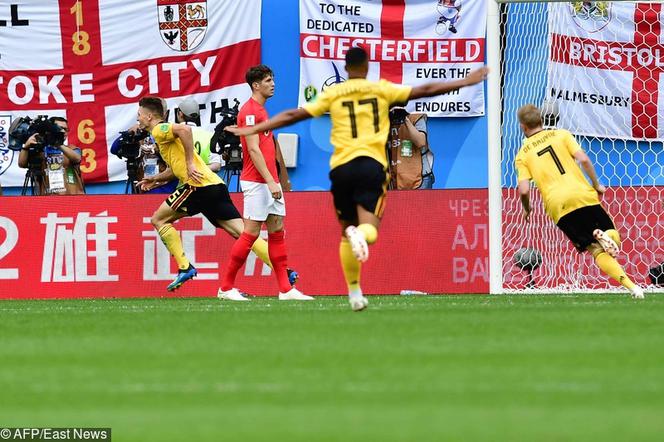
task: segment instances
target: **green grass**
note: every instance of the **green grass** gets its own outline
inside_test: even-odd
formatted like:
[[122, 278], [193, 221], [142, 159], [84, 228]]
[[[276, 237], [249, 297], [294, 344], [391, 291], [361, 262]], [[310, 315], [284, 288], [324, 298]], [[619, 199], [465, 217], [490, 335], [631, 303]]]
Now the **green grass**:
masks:
[[320, 298], [311, 303], [287, 303], [258, 298], [249, 303], [221, 303], [214, 299], [96, 300], [74, 301], [0, 301], [0, 426], [76, 426], [113, 427], [113, 441], [369, 441], [626, 441], [663, 440], [664, 428], [664, 296], [651, 296], [639, 303], [618, 295], [580, 295], [576, 296], [476, 296], [372, 297], [369, 311], [352, 313], [343, 297]]

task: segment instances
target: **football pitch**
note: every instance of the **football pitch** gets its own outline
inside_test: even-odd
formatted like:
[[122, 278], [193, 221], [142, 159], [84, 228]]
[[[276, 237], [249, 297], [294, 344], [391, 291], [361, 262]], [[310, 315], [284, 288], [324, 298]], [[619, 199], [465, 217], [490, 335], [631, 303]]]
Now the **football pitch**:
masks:
[[164, 299], [48, 301], [0, 301], [0, 390], [0, 427], [111, 427], [114, 441], [566, 441], [662, 441], [664, 427], [664, 296], [652, 295], [640, 302], [618, 295], [557, 295], [499, 296], [371, 297], [368, 311], [352, 313], [345, 297], [322, 297], [312, 302], [280, 302], [273, 298], [243, 303], [221, 302], [215, 299]]

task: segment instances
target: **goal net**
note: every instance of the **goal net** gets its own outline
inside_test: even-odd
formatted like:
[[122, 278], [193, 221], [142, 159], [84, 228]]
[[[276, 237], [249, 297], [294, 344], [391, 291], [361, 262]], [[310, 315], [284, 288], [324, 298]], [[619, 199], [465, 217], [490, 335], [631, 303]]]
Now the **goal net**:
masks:
[[[524, 222], [518, 191], [514, 159], [523, 139], [516, 115], [517, 109], [525, 104], [545, 105], [558, 119], [549, 123], [571, 131], [593, 162], [599, 178], [609, 189], [601, 199], [622, 237], [622, 251], [618, 259], [633, 280], [643, 286], [651, 285], [649, 270], [664, 263], [664, 154], [662, 144], [664, 137], [664, 6], [657, 2], [539, 2], [508, 1], [500, 4], [501, 67], [502, 215], [502, 287], [504, 292], [525, 290], [549, 292], [609, 291], [618, 286], [598, 271], [589, 253], [578, 254], [563, 234], [544, 213], [539, 193], [534, 187], [531, 194], [534, 211], [528, 224]], [[515, 262], [515, 255], [522, 248], [536, 249], [541, 255], [541, 265], [530, 273]]]

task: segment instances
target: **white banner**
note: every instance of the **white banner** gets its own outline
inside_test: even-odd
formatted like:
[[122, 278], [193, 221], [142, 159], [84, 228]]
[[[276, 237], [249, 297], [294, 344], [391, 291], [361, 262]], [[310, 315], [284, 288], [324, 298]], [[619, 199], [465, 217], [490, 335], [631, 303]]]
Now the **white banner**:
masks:
[[[470, 70], [482, 66], [485, 60], [486, 0], [391, 0], [387, 1], [353, 0], [300, 0], [300, 86], [299, 105], [301, 106], [329, 85], [346, 80], [344, 57], [349, 47], [362, 46], [369, 52], [370, 60], [369, 79], [384, 78], [396, 83], [417, 85], [432, 81], [453, 80], [465, 77]], [[466, 117], [484, 115], [484, 85], [480, 84], [441, 96], [411, 101], [407, 107], [410, 112], [426, 113], [430, 116]]]
[[121, 130], [125, 130], [135, 123], [138, 99], [147, 95], [161, 96], [167, 100], [173, 122], [174, 110], [181, 98], [191, 96], [202, 105], [201, 121], [204, 126], [213, 127], [220, 121], [219, 108], [235, 99], [245, 101], [251, 93], [244, 80], [246, 69], [260, 62], [261, 0], [232, 1], [228, 0], [151, 0], [139, 1], [117, 0], [92, 1], [60, 0], [34, 0], [0, 7], [0, 149], [0, 181], [3, 186], [21, 186], [26, 172], [17, 166], [18, 153], [8, 149], [8, 129], [13, 119], [23, 116], [45, 115], [67, 117], [70, 129], [67, 143], [81, 148], [83, 153], [81, 169], [87, 182], [101, 182], [127, 179], [124, 161], [108, 153], [111, 144]]
[[546, 96], [557, 101], [560, 112], [559, 126], [576, 134], [611, 138], [664, 140], [664, 37], [664, 17], [662, 4], [611, 2], [606, 1], [585, 2], [549, 4], [549, 35], [551, 46]]

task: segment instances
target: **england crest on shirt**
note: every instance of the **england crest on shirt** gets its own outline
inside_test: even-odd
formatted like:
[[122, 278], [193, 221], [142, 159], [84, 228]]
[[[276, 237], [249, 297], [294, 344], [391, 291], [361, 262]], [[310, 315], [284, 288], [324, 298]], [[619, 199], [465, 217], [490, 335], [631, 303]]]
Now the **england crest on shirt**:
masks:
[[163, 41], [173, 50], [183, 52], [192, 50], [199, 46], [203, 41], [208, 27], [208, 13], [206, 1], [176, 0], [157, 0], [158, 11], [159, 31]]

